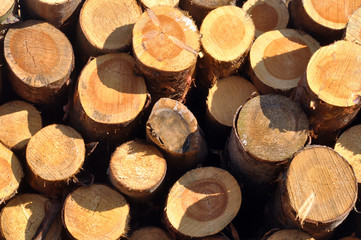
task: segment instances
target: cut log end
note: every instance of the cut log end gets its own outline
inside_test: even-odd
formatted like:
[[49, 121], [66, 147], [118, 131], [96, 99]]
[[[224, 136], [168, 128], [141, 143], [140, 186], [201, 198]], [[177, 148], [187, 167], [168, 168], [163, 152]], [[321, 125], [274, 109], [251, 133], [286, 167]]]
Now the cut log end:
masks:
[[335, 145], [334, 150], [343, 156], [349, 163], [352, 166], [359, 184], [360, 186], [361, 182], [361, 141], [360, 137], [361, 133], [361, 125], [356, 125], [345, 131], [338, 139]]
[[[2, 209], [1, 216], [1, 226], [2, 234], [6, 239], [13, 240], [18, 240], [33, 239], [33, 238], [41, 224], [46, 214], [46, 206], [50, 200], [40, 195], [34, 194], [24, 194], [16, 197], [7, 203], [7, 205]], [[63, 238], [61, 236], [62, 232], [62, 226], [61, 222], [60, 217], [57, 217], [46, 236], [45, 240], [59, 240]]]
[[307, 65], [313, 53], [317, 51], [320, 47], [317, 41], [310, 36], [292, 29], [283, 29], [281, 30], [275, 30], [267, 32], [258, 37], [252, 46], [250, 53], [250, 75], [253, 82], [261, 93], [265, 94], [268, 93], [288, 92], [297, 86], [307, 67]]
[[346, 30], [345, 39], [345, 40], [357, 43], [357, 44], [361, 45], [361, 7], [359, 7], [351, 16], [348, 22]]
[[8, 64], [10, 80], [16, 93], [23, 98], [33, 103], [47, 105], [54, 104], [58, 101], [60, 97], [66, 97], [65, 93], [66, 83], [69, 79], [74, 66], [74, 56], [72, 47], [66, 36], [60, 31], [48, 23], [30, 20], [20, 24], [15, 28], [10, 29], [5, 36], [4, 47], [5, 58]]
[[0, 143], [0, 173], [1, 171], [0, 178], [0, 204], [8, 200], [16, 194], [20, 183], [23, 176], [23, 171], [20, 162], [17, 157], [13, 153], [13, 152]]
[[289, 159], [301, 148], [305, 145], [308, 138], [308, 121], [306, 115], [296, 103], [285, 97], [278, 95], [261, 95], [250, 100], [242, 107], [236, 121], [237, 132], [244, 149], [252, 156], [266, 162], [282, 162]]
[[129, 239], [130, 240], [171, 240], [170, 236], [163, 230], [159, 228], [153, 227], [145, 227], [135, 231]]
[[26, 157], [27, 163], [35, 179], [31, 179], [30, 184], [36, 189], [42, 192], [57, 191], [54, 189], [47, 189], [47, 183], [60, 182], [65, 182], [73, 177], [77, 173], [79, 172], [83, 164], [85, 156], [85, 147], [84, 142], [79, 133], [67, 126], [59, 124], [53, 124], [42, 129], [38, 132], [30, 139], [26, 152]]
[[235, 179], [229, 173], [224, 170], [212, 167], [196, 168], [188, 172], [177, 181], [171, 189], [167, 199], [165, 214], [171, 229], [180, 234], [190, 237], [203, 237], [218, 233], [227, 225], [231, 222], [236, 215], [241, 205], [241, 191]]
[[319, 97], [324, 102], [333, 106], [344, 107], [348, 107], [358, 105], [361, 100], [361, 84], [360, 80], [361, 58], [361, 46], [351, 42], [345, 41], [339, 41], [331, 45], [320, 48], [311, 58], [307, 67], [307, 71], [306, 76], [308, 85], [313, 93]]
[[112, 183], [118, 190], [131, 197], [138, 198], [144, 198], [150, 196], [160, 185], [165, 177], [167, 168], [166, 161], [160, 151], [153, 145], [151, 145], [140, 140], [135, 140], [123, 144], [116, 149], [111, 158], [110, 163], [110, 171], [109, 176]]
[[0, 106], [0, 140], [4, 145], [13, 150], [25, 150], [26, 147], [31, 137], [42, 128], [42, 120], [40, 114], [35, 107], [28, 103], [23, 101], [11, 101]]
[[70, 234], [76, 239], [82, 240], [102, 238], [111, 239], [117, 239], [123, 236], [127, 233], [130, 219], [130, 208], [124, 197], [119, 193], [112, 189], [104, 185], [95, 184], [89, 187], [81, 187], [69, 194], [64, 203], [63, 212], [63, 221], [64, 225]]
[[82, 7], [79, 18], [80, 29], [78, 29], [81, 37], [80, 42], [84, 41], [85, 43], [81, 45], [85, 54], [89, 56], [95, 56], [100, 54], [123, 50], [130, 46], [132, 31], [134, 24], [140, 16], [142, 12], [140, 7], [135, 0], [122, 0], [118, 1], [106, 0], [87, 0]]
[[157, 6], [161, 6], [161, 5], [174, 7], [178, 7], [179, 3], [179, 0], [142, 0], [140, 1], [143, 6], [144, 9], [151, 8]]
[[263, 239], [265, 240], [305, 240], [316, 240], [313, 238], [308, 234], [298, 230], [288, 229], [286, 230], [281, 230], [277, 231], [270, 236], [266, 238]]
[[357, 199], [357, 182], [351, 166], [338, 153], [327, 147], [319, 146], [312, 146], [299, 151], [291, 162], [286, 176], [284, 197], [282, 197], [283, 211], [289, 220], [311, 234], [331, 231], [343, 221], [354, 207]]
[[278, 29], [282, 29], [286, 28], [289, 20], [289, 16], [288, 9], [284, 1], [264, 0], [249, 0], [244, 3], [242, 9], [250, 15], [254, 23], [255, 27], [255, 36], [257, 37], [265, 32]]
[[254, 95], [257, 95], [258, 93], [257, 89], [250, 82], [245, 79], [240, 77], [233, 76], [221, 79], [209, 90], [209, 94], [207, 100], [207, 112], [210, 116], [209, 117], [213, 119], [218, 123], [224, 126], [228, 127], [232, 127], [233, 121], [234, 116], [239, 106], [244, 105], [249, 98]]
[[15, 0], [3, 0], [0, 7], [0, 24], [10, 15], [14, 8], [15, 4]]

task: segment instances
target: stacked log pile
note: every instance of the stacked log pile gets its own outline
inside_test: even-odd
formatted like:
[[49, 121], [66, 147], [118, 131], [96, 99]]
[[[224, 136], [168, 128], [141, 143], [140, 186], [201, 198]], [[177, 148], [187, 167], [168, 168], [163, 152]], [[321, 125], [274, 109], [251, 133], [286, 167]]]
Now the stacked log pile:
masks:
[[252, 240], [259, 239], [332, 240], [361, 238], [361, 200], [361, 119], [359, 113], [361, 106], [361, 0], [303, 0], [221, 0], [20, 0], [0, 0], [0, 239], [33, 239], [147, 239]]

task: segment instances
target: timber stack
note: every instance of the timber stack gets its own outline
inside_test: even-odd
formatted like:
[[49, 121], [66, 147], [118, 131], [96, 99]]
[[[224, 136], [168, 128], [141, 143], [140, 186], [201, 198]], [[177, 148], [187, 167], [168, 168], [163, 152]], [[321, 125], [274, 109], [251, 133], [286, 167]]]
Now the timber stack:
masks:
[[202, 240], [283, 240], [356, 240], [361, 238], [360, 196], [361, 190], [361, 52], [361, 0], [157, 0], [0, 0], [0, 238], [8, 240], [112, 239], [149, 240], [197, 239]]

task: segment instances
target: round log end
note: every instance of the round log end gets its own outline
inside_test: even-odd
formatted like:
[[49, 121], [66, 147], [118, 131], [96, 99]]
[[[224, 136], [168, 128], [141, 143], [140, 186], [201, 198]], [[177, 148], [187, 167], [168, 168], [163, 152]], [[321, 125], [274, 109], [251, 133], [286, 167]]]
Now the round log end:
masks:
[[1, 5], [0, 8], [0, 23], [6, 19], [13, 10], [13, 9], [15, 5], [15, 0], [3, 0]]
[[13, 101], [3, 104], [0, 108], [0, 140], [4, 145], [13, 150], [21, 150], [25, 149], [31, 137], [37, 133], [42, 127], [42, 121], [41, 116], [37, 109], [32, 105], [26, 102], [22, 101]]
[[[47, 198], [37, 194], [24, 194], [16, 197], [7, 203], [7, 205], [2, 209], [1, 216], [1, 226], [2, 234], [6, 239], [11, 240], [22, 240], [33, 239], [33, 238], [41, 224], [46, 214], [46, 209], [47, 205], [50, 200]], [[62, 226], [61, 221], [59, 216], [50, 228], [45, 240], [59, 240], [63, 238], [61, 236], [62, 232]]]
[[191, 68], [195, 65], [200, 47], [199, 39], [200, 37], [198, 29], [191, 19], [180, 10], [176, 8], [167, 6], [156, 6], [144, 12], [134, 26], [133, 31], [133, 49], [136, 59], [147, 68], [159, 71], [170, 72], [178, 72]]
[[161, 153], [156, 146], [152, 145], [141, 140], [134, 140], [123, 144], [116, 149], [111, 158], [109, 170], [110, 168], [109, 176], [112, 183], [119, 191], [131, 197], [139, 198], [143, 198], [148, 196], [156, 190], [160, 185], [165, 177], [167, 168], [166, 161]]
[[358, 8], [358, 9], [354, 11], [349, 20], [347, 25], [345, 37], [345, 40], [349, 41], [354, 42], [361, 45], [361, 7]]
[[118, 239], [127, 233], [130, 219], [129, 206], [125, 199], [121, 194], [110, 188], [104, 185], [96, 184], [89, 187], [81, 187], [69, 194], [64, 203], [63, 212], [63, 221], [64, 225], [70, 234], [76, 239], [83, 240], [104, 238], [102, 239]]
[[19, 160], [13, 153], [13, 152], [0, 143], [0, 170], [1, 174], [0, 175], [0, 204], [8, 200], [16, 194], [20, 183], [23, 177], [23, 170]]
[[311, 233], [319, 233], [327, 231], [331, 231], [340, 224], [354, 207], [357, 199], [357, 184], [355, 176], [351, 166], [336, 152], [330, 148], [322, 146], [312, 146], [303, 149], [297, 153], [291, 162], [286, 176], [284, 197], [282, 198], [283, 202], [283, 209], [288, 217], [299, 226], [303, 227], [307, 231]]
[[308, 234], [304, 232], [298, 230], [292, 229], [287, 229], [283, 230], [280, 230], [273, 233], [273, 234], [263, 240], [316, 240], [313, 238]]
[[254, 85], [245, 79], [237, 76], [227, 77], [228, 78], [220, 79], [209, 91], [207, 102], [207, 109], [212, 118], [216, 120], [220, 124], [228, 127], [232, 127], [234, 115], [235, 115], [239, 106], [244, 105], [247, 100], [254, 94], [258, 94], [258, 92]]
[[188, 172], [179, 179], [172, 187], [168, 196], [165, 212], [167, 220], [173, 230], [182, 235], [190, 237], [203, 237], [215, 234], [219, 232], [231, 222], [238, 212], [241, 205], [241, 190], [236, 180], [227, 171], [217, 168], [209, 167], [195, 169]]
[[308, 63], [306, 75], [308, 85], [313, 93], [317, 95], [324, 102], [333, 106], [344, 107], [348, 107], [358, 105], [361, 100], [361, 83], [360, 79], [361, 59], [361, 46], [352, 42], [344, 41], [338, 41], [333, 44], [323, 47], [316, 51]]
[[307, 67], [307, 65], [313, 53], [317, 51], [320, 47], [319, 43], [310, 36], [292, 29], [282, 29], [266, 32], [258, 37], [252, 46], [250, 53], [250, 63], [252, 80], [260, 92], [264, 94], [269, 93], [276, 93], [277, 90], [288, 91], [296, 87], [299, 81], [303, 75]]
[[163, 230], [159, 228], [155, 227], [145, 227], [135, 231], [129, 239], [130, 240], [171, 240], [170, 236]]
[[64, 181], [69, 179], [79, 172], [83, 164], [85, 156], [85, 147], [84, 142], [80, 134], [78, 133], [70, 127], [59, 124], [54, 124], [46, 127], [37, 132], [29, 141], [26, 152], [26, 157], [27, 163], [33, 173], [45, 181]]
[[80, 31], [85, 39], [86, 45], [90, 45], [90, 49], [83, 49], [88, 52], [88, 55], [92, 55], [94, 51], [104, 53], [119, 51], [129, 47], [131, 43], [132, 29], [135, 23], [140, 16], [142, 12], [140, 7], [135, 0], [121, 0], [117, 1], [107, 0], [87, 0], [82, 7], [79, 18]]
[[155, 6], [159, 6], [163, 5], [166, 6], [177, 7], [179, 4], [179, 0], [142, 0], [140, 1], [145, 9], [147, 8], [151, 8]]
[[242, 9], [250, 15], [254, 23], [255, 27], [255, 36], [257, 37], [265, 32], [278, 29], [283, 29], [287, 26], [289, 19], [289, 14], [288, 9], [284, 1], [264, 0], [249, 0], [244, 3]]
[[217, 61], [224, 62], [229, 62], [236, 61], [245, 55], [245, 54], [249, 49], [254, 39], [255, 29], [253, 22], [249, 15], [240, 8], [235, 6], [223, 6], [215, 9], [208, 14], [203, 21], [200, 32], [202, 36], [201, 41], [204, 51]]
[[296, 103], [289, 99], [280, 95], [261, 95], [249, 100], [240, 110], [236, 123], [236, 127], [240, 142], [246, 152], [259, 161], [270, 162], [282, 162], [290, 159], [298, 150], [304, 146], [308, 138], [308, 122], [306, 114], [303, 111]]

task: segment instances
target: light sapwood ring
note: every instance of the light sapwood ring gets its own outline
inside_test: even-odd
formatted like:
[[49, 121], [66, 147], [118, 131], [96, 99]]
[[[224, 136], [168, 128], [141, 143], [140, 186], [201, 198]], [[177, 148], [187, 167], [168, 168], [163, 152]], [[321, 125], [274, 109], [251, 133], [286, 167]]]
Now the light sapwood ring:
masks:
[[66, 98], [67, 83], [74, 67], [74, 55], [72, 45], [64, 34], [59, 30], [50, 24], [45, 22], [30, 20], [18, 25], [7, 32], [4, 42], [4, 52], [6, 61], [8, 65], [8, 70], [10, 81], [16, 93], [21, 97], [30, 102], [43, 105], [50, 105], [59, 104], [62, 98]]
[[8, 102], [0, 106], [0, 141], [7, 147], [14, 150], [25, 150], [26, 147], [30, 138], [42, 128], [42, 119], [39, 111], [32, 105], [24, 101], [19, 101], [17, 100]]
[[140, 1], [143, 6], [144, 9], [151, 8], [155, 6], [166, 5], [164, 6], [178, 7], [179, 3], [179, 0], [142, 0]]
[[8, 200], [16, 194], [21, 181], [23, 177], [23, 170], [20, 162], [13, 152], [0, 143], [0, 170], [1, 174], [0, 175], [0, 204]]
[[357, 198], [357, 190], [358, 190], [356, 178], [351, 166], [345, 159], [332, 149], [324, 146], [309, 146], [296, 153], [287, 170], [283, 189], [282, 200], [282, 209], [289, 225], [300, 227], [305, 231], [313, 234], [317, 234], [328, 232], [334, 230], [348, 215], [355, 206]]
[[250, 75], [253, 82], [261, 93], [265, 94], [270, 93], [287, 92], [295, 88], [306, 70], [309, 61], [311, 57], [320, 47], [319, 43], [307, 34], [299, 32], [293, 29], [282, 29], [267, 32], [259, 36], [252, 45], [250, 52]]
[[133, 140], [120, 145], [111, 156], [109, 170], [109, 177], [113, 185], [121, 192], [131, 197], [138, 198], [142, 198], [149, 197], [161, 184], [166, 174], [167, 169], [166, 160], [156, 146], [141, 140]]
[[63, 210], [63, 223], [68, 231], [74, 238], [79, 240], [100, 239], [119, 239], [120, 237], [124, 237], [128, 230], [130, 219], [130, 208], [125, 198], [121, 194], [105, 185], [95, 184], [89, 187], [80, 187], [68, 195], [64, 203]]
[[[31, 194], [27, 193], [27, 194], [18, 195], [13, 199], [8, 202], [6, 206], [2, 209], [0, 218], [2, 234], [7, 240], [24, 240], [33, 239], [33, 238], [41, 224], [46, 214], [46, 205], [49, 199], [41, 195], [35, 194]], [[60, 216], [54, 222], [44, 240], [62, 240], [62, 226]]]
[[203, 237], [215, 234], [219, 232], [231, 222], [238, 212], [241, 205], [242, 199], [240, 187], [232, 175], [225, 170], [213, 167], [195, 168], [183, 175], [173, 186], [170, 191], [166, 204], [165, 212], [167, 220], [173, 230], [182, 235], [190, 237]]
[[289, 19], [289, 14], [288, 9], [284, 1], [278, 0], [247, 0], [243, 5], [243, 10], [248, 13], [251, 17], [254, 23], [255, 27], [255, 36], [256, 38], [262, 34], [269, 31], [279, 29], [283, 29], [287, 26]]

